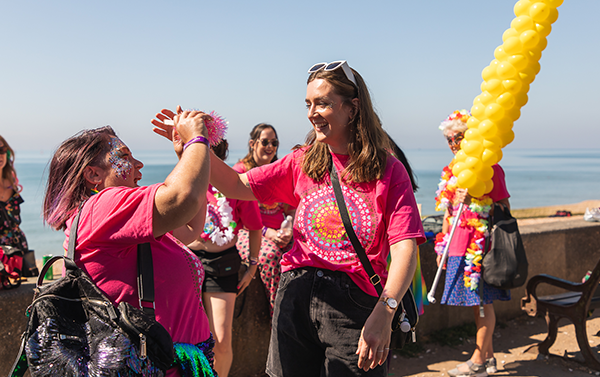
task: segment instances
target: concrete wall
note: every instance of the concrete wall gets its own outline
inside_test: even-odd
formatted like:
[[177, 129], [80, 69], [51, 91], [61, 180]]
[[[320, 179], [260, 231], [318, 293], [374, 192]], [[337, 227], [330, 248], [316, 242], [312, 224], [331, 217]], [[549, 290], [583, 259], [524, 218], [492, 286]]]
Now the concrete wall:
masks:
[[[578, 218], [542, 223], [520, 224], [520, 228], [529, 262], [529, 276], [545, 273], [572, 281], [580, 281], [587, 271], [593, 268], [600, 258], [600, 223], [590, 223]], [[257, 278], [251, 284], [244, 295], [237, 299], [233, 334], [234, 360], [230, 376], [234, 377], [263, 376], [270, 333], [270, 320], [266, 297], [262, 284]], [[6, 375], [18, 351], [19, 337], [24, 330], [26, 321], [24, 311], [31, 302], [34, 284], [31, 278], [30, 282], [17, 289], [8, 291], [0, 290], [0, 375]], [[418, 326], [418, 336], [437, 330], [473, 321], [473, 313], [471, 308], [448, 307], [437, 304], [427, 306]], [[523, 314], [520, 308], [520, 300], [524, 295], [525, 287], [512, 290], [512, 300], [507, 302], [497, 302], [495, 305], [498, 321], [504, 321]], [[425, 244], [420, 247], [422, 267], [427, 285], [431, 285], [436, 272], [435, 255], [432, 244]], [[439, 300], [443, 291], [443, 284], [439, 285], [436, 296]], [[543, 295], [557, 292], [549, 290], [540, 290]]]
[[[521, 224], [520, 229], [529, 264], [529, 277], [539, 274], [547, 274], [576, 282], [581, 280], [587, 271], [593, 269], [600, 258], [600, 223], [594, 223], [586, 222], [580, 218], [562, 220], [558, 221], [538, 223]], [[437, 330], [473, 321], [473, 309], [435, 304], [425, 306], [425, 314], [421, 316], [418, 331], [422, 335]], [[494, 303], [497, 319], [501, 321], [511, 319], [522, 314], [520, 307], [520, 299], [525, 296], [525, 286], [511, 290], [511, 300], [503, 302], [498, 301]], [[432, 243], [420, 246], [420, 253], [422, 268], [428, 287], [431, 287], [436, 271], [435, 254]], [[558, 289], [549, 289], [540, 285], [538, 292], [542, 295], [558, 293]], [[441, 282], [436, 291], [435, 297], [440, 301], [443, 291], [443, 274]]]

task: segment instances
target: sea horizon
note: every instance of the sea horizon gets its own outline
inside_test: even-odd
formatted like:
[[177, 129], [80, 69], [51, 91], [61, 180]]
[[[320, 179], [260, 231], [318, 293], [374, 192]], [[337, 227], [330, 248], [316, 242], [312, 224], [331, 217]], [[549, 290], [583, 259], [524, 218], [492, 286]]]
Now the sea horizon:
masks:
[[[512, 209], [519, 209], [578, 203], [583, 201], [600, 199], [600, 151], [595, 149], [509, 149], [503, 151], [504, 156], [500, 164], [504, 168]], [[16, 151], [16, 166], [18, 177], [23, 188], [22, 195], [25, 201], [21, 206], [22, 222], [21, 226], [27, 237], [31, 249], [36, 250], [36, 256], [39, 260], [44, 255], [59, 255], [63, 253], [64, 233], [52, 230], [42, 222], [41, 209], [46, 181], [50, 152], [28, 151]], [[419, 188], [415, 195], [417, 201], [422, 207], [422, 215], [436, 215], [434, 199], [442, 168], [452, 160], [452, 153], [447, 149], [406, 149], [403, 150], [416, 175]], [[134, 156], [144, 163], [140, 185], [148, 185], [163, 181], [177, 162], [175, 154], [170, 150], [134, 152]], [[232, 149], [226, 162], [232, 165], [246, 154], [248, 150]]]

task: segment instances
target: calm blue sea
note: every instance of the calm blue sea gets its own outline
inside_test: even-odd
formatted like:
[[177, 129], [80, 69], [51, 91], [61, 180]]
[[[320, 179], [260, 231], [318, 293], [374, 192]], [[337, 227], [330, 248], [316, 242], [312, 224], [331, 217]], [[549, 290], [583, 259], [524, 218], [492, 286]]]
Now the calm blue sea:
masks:
[[[600, 150], [541, 149], [531, 150], [507, 149], [501, 162], [506, 174], [507, 185], [511, 196], [511, 204], [513, 208], [523, 208], [576, 203], [587, 200], [600, 200]], [[49, 254], [58, 255], [62, 253], [63, 234], [44, 226], [41, 217], [41, 209], [47, 174], [49, 155], [17, 151], [16, 169], [23, 188], [22, 195], [25, 201], [22, 207], [22, 228], [26, 234], [31, 248], [35, 249], [37, 258]], [[417, 175], [420, 188], [416, 195], [417, 202], [422, 204], [422, 214], [434, 214], [434, 198], [442, 167], [448, 164], [453, 156], [448, 150], [404, 150]], [[135, 157], [144, 162], [142, 185], [148, 185], [163, 181], [178, 159], [169, 151], [159, 152], [158, 151], [136, 153]], [[228, 161], [231, 165], [246, 153], [242, 150], [232, 150]]]

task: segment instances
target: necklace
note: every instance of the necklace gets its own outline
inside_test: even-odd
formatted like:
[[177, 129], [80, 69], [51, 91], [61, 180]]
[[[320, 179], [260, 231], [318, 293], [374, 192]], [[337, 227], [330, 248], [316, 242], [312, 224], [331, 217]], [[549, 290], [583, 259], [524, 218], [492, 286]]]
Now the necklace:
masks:
[[224, 245], [230, 242], [236, 236], [233, 232], [237, 225], [235, 221], [233, 221], [232, 208], [229, 204], [226, 197], [215, 188], [212, 186], [213, 195], [216, 200], [216, 204], [219, 219], [213, 218], [207, 207], [207, 220], [204, 227], [204, 232], [212, 242], [220, 246]]
[[[460, 220], [459, 226], [468, 231], [473, 230], [472, 235], [467, 244], [467, 248], [465, 256], [466, 265], [463, 278], [465, 287], [473, 291], [477, 289], [481, 276], [481, 262], [483, 257], [485, 238], [488, 234], [488, 219], [493, 201], [489, 196], [485, 195], [479, 198], [471, 198], [471, 202], [469, 206], [464, 208]], [[440, 182], [436, 194], [436, 211], [444, 211], [450, 209], [457, 187], [457, 178], [453, 175], [452, 171], [455, 161], [453, 160], [450, 164], [443, 169]], [[441, 232], [437, 234], [435, 242], [435, 251], [441, 255], [449, 239], [449, 233], [443, 235]], [[451, 215], [447, 220], [451, 226], [455, 220]]]

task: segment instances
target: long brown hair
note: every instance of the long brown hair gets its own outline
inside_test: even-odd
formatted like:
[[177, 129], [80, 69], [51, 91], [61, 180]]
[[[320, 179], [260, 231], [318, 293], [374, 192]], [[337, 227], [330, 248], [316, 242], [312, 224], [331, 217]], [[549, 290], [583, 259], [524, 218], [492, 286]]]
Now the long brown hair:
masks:
[[81, 202], [89, 198], [91, 194], [84, 177], [84, 171], [87, 166], [96, 166], [105, 168], [106, 163], [105, 158], [110, 149], [110, 138], [117, 135], [110, 126], [82, 131], [63, 142], [57, 149], [51, 160], [43, 206], [43, 216], [46, 223], [56, 230], [65, 230], [66, 222], [75, 212]]
[[17, 193], [22, 191], [22, 187], [19, 183], [14, 166], [15, 155], [13, 150], [4, 138], [0, 134], [0, 140], [7, 149], [6, 156], [6, 163], [2, 170], [2, 180], [9, 182], [13, 190]]
[[[355, 98], [359, 99], [357, 112], [348, 125], [349, 139], [348, 147], [349, 161], [343, 175], [356, 183], [373, 181], [382, 177], [385, 169], [389, 149], [389, 140], [382, 128], [381, 123], [373, 107], [370, 95], [365, 82], [358, 72], [352, 69], [358, 85], [356, 86], [346, 77], [342, 69], [331, 71], [320, 70], [311, 74], [308, 79], [307, 84], [316, 79], [323, 79], [333, 86], [335, 93], [345, 98], [345, 102], [351, 105], [351, 100]], [[309, 132], [305, 140], [305, 146], [310, 146], [305, 154], [302, 167], [303, 172], [309, 177], [320, 182], [328, 172], [331, 165], [331, 153], [327, 145], [316, 140], [316, 135], [314, 129]]]
[[[260, 123], [253, 127], [250, 133], [250, 137], [249, 141], [254, 141], [255, 146], [257, 141], [258, 141], [263, 130], [271, 128], [275, 134], [277, 139], [279, 138], [275, 129], [272, 125], [265, 123]], [[243, 158], [241, 160], [245, 167], [247, 171], [253, 168], [258, 166], [253, 156], [253, 148], [248, 142], [248, 154]], [[275, 154], [273, 158], [270, 162], [275, 162], [278, 158], [277, 153], [278, 147]]]

